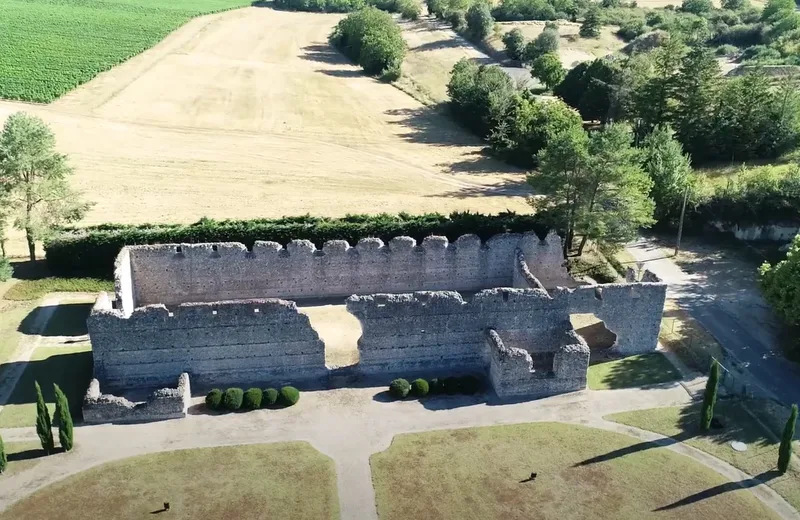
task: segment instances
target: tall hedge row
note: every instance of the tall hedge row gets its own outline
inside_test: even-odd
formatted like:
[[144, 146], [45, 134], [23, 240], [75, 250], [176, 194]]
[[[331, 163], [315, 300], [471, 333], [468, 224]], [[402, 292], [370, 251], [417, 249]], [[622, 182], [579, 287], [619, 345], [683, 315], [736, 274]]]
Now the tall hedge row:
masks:
[[535, 231], [541, 235], [547, 231], [539, 216], [507, 212], [496, 215], [486, 215], [474, 213], [453, 213], [448, 216], [435, 213], [411, 216], [407, 214], [353, 215], [341, 218], [303, 216], [274, 219], [236, 220], [220, 221], [205, 219], [189, 225], [127, 225], [109, 224], [83, 228], [67, 229], [45, 243], [47, 263], [51, 272], [58, 276], [89, 276], [109, 278], [113, 275], [114, 259], [123, 246], [141, 244], [223, 242], [240, 242], [251, 248], [255, 241], [273, 241], [285, 245], [293, 239], [308, 239], [320, 247], [328, 240], [345, 240], [354, 245], [362, 238], [377, 237], [387, 242], [395, 236], [410, 236], [420, 241], [428, 235], [441, 235], [453, 240], [464, 234], [475, 234], [485, 240], [497, 233]]

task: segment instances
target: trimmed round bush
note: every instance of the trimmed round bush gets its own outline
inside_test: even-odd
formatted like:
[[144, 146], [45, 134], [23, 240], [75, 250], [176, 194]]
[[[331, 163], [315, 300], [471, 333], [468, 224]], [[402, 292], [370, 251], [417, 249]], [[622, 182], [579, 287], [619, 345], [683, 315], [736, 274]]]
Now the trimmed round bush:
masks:
[[223, 403], [226, 410], [235, 411], [240, 409], [242, 405], [243, 399], [243, 390], [240, 388], [228, 388], [225, 392], [223, 398]]
[[410, 393], [417, 397], [422, 397], [426, 396], [429, 392], [429, 383], [424, 379], [419, 378], [412, 381], [411, 386]]
[[401, 378], [393, 380], [390, 384], [389, 389], [389, 393], [394, 397], [398, 399], [402, 399], [406, 397], [409, 393], [410, 389], [410, 385], [408, 381]]
[[246, 409], [250, 410], [254, 410], [260, 408], [262, 400], [262, 393], [261, 389], [257, 388], [250, 388], [244, 393], [242, 406]]
[[218, 410], [221, 405], [223, 397], [223, 392], [219, 389], [212, 389], [207, 395], [205, 399], [205, 403], [207, 407], [212, 410]]
[[459, 391], [464, 394], [471, 395], [480, 392], [482, 385], [480, 379], [472, 375], [462, 376], [463, 377], [458, 378], [458, 383]]
[[263, 407], [270, 407], [275, 405], [278, 401], [279, 393], [277, 389], [273, 388], [267, 388], [262, 391], [262, 399], [261, 403]]
[[429, 394], [435, 394], [440, 393], [442, 392], [441, 383], [440, 379], [436, 378], [434, 378], [429, 381]]
[[300, 392], [295, 388], [291, 386], [283, 386], [280, 391], [280, 403], [284, 406], [291, 406], [297, 403], [300, 396]]

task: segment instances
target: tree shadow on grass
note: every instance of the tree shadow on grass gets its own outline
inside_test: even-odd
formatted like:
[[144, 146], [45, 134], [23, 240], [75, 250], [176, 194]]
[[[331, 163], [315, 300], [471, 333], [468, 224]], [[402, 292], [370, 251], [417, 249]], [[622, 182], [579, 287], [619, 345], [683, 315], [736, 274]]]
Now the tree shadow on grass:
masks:
[[[30, 361], [21, 364], [25, 365], [23, 372], [8, 399], [3, 405], [36, 405], [36, 395], [34, 382], [39, 382], [45, 401], [49, 403], [55, 403], [53, 384], [58, 384], [68, 398], [72, 415], [77, 420], [82, 419], [81, 405], [83, 396], [87, 388], [92, 375], [92, 351], [75, 353], [57, 354], [41, 360]], [[18, 362], [4, 364], [0, 366], [3, 370], [14, 369]], [[36, 417], [31, 416], [31, 425]], [[53, 350], [59, 349], [55, 346]]]
[[394, 109], [387, 110], [385, 114], [391, 117], [390, 124], [401, 126], [408, 130], [400, 135], [403, 139], [412, 142], [444, 146], [482, 146], [486, 143], [455, 124], [443, 111], [448, 109], [442, 105], [429, 107]]
[[[40, 448], [36, 449], [30, 449], [12, 453], [7, 453], [7, 461], [10, 462], [22, 461], [27, 460], [31, 460], [47, 456], [44, 450]], [[64, 451], [63, 448], [57, 447], [53, 453], [60, 453]]]
[[475, 186], [449, 191], [445, 193], [438, 193], [434, 195], [429, 195], [425, 196], [439, 198], [444, 197], [462, 199], [469, 199], [479, 197], [526, 197], [531, 194], [527, 190], [527, 185], [523, 182], [510, 181], [499, 185]]
[[92, 303], [66, 303], [57, 305], [44, 330], [38, 330], [36, 322], [40, 312], [44, 312], [47, 307], [37, 307], [24, 318], [18, 327], [17, 331], [27, 335], [58, 336], [84, 336], [88, 334], [86, 321], [93, 305]]
[[346, 78], [367, 77], [363, 72], [359, 70], [343, 69], [319, 69], [314, 72], [323, 74], [328, 76], [340, 78]]
[[11, 263], [13, 270], [13, 278], [20, 280], [36, 280], [52, 276], [48, 268], [45, 260], [39, 260], [35, 261], [12, 261]]
[[665, 356], [656, 352], [647, 355], [633, 356], [609, 362], [613, 364], [611, 369], [602, 381], [611, 389], [628, 388], [675, 382], [680, 379], [680, 374]]
[[326, 44], [314, 44], [306, 46], [301, 49], [302, 53], [298, 56], [303, 60], [336, 65], [352, 65], [352, 63], [343, 55], [330, 45]]
[[765, 483], [781, 475], [777, 470], [769, 470], [753, 477], [736, 482], [728, 482], [702, 491], [686, 497], [670, 504], [654, 509], [653, 512], [666, 511], [689, 505], [729, 492], [738, 490], [751, 488]]

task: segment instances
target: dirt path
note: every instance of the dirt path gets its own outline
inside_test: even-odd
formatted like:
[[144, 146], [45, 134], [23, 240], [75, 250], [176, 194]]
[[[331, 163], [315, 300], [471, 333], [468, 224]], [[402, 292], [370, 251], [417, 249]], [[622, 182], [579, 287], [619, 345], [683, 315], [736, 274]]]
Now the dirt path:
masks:
[[[370, 454], [387, 449], [396, 434], [429, 430], [542, 421], [572, 422], [610, 429], [620, 428], [601, 419], [603, 415], [625, 411], [685, 404], [691, 399], [678, 383], [667, 387], [575, 393], [534, 401], [498, 406], [470, 397], [444, 397], [424, 401], [385, 402], [381, 388], [344, 389], [305, 393], [297, 406], [288, 409], [215, 416], [200, 414], [178, 420], [136, 425], [103, 425], [79, 427], [76, 431], [77, 449], [70, 453], [49, 457], [31, 469], [17, 475], [12, 479], [0, 480], [0, 509], [52, 482], [102, 463], [139, 454], [178, 449], [291, 440], [306, 440], [336, 461], [342, 519], [377, 519], [369, 463]], [[681, 445], [673, 445], [668, 448], [691, 457], [734, 480], [743, 480], [745, 476], [724, 463]], [[752, 489], [759, 498], [785, 518], [799, 518], [787, 504], [769, 488], [755, 483]], [[28, 439], [35, 434], [31, 428], [1, 431], [5, 440], [12, 441]], [[629, 435], [649, 441], [658, 436], [646, 432], [628, 431]]]
[[100, 76], [48, 106], [0, 102], [0, 120], [18, 109], [33, 112], [45, 119], [55, 131], [60, 151], [68, 153], [75, 168], [75, 183], [96, 205], [85, 222], [193, 221], [201, 217], [244, 218], [310, 213], [334, 216], [362, 212], [479, 210], [483, 211], [526, 210], [524, 173], [480, 154], [483, 144], [445, 117], [429, 110], [393, 86], [365, 76], [327, 44], [327, 36], [341, 15], [285, 12], [253, 7], [195, 19], [150, 50]]

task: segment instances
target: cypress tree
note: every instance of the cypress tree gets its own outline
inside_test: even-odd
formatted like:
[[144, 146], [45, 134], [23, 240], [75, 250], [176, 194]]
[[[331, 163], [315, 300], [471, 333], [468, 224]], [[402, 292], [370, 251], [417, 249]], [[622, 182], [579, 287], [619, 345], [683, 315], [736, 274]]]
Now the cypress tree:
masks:
[[702, 409], [701, 424], [702, 431], [710, 429], [711, 423], [714, 413], [714, 407], [716, 402], [718, 386], [720, 367], [717, 360], [713, 360], [707, 382]]
[[54, 390], [56, 401], [56, 416], [58, 417], [59, 435], [59, 440], [62, 447], [65, 451], [70, 451], [73, 446], [73, 422], [70, 411], [68, 399], [58, 385], [54, 383]]
[[793, 404], [790, 416], [786, 423], [780, 445], [779, 451], [778, 470], [783, 474], [788, 470], [792, 452], [792, 442], [794, 435], [796, 422], [798, 415], [798, 406]]
[[45, 454], [51, 454], [54, 450], [54, 442], [52, 432], [52, 428], [50, 416], [39, 384], [35, 380], [35, 387], [37, 398], [37, 409], [36, 430]]
[[4, 472], [5, 472], [7, 465], [7, 456], [5, 452], [4, 444], [1, 435], [0, 438], [0, 474]]

